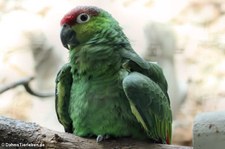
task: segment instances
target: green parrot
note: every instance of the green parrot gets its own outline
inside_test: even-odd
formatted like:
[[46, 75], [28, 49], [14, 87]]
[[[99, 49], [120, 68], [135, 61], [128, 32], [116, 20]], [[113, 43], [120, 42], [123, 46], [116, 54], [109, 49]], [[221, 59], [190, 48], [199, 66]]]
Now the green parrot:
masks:
[[167, 92], [167, 82], [160, 67], [156, 64], [143, 60], [132, 48], [128, 39], [123, 32], [117, 21], [107, 12], [102, 9], [92, 6], [81, 6], [73, 9], [64, 16], [61, 21], [61, 31], [60, 35], [62, 43], [69, 51], [69, 62], [63, 66], [57, 75], [56, 82], [56, 111], [59, 122], [64, 126], [66, 132], [74, 134], [81, 137], [96, 137], [97, 143], [110, 137], [112, 138], [129, 137], [141, 140], [147, 140], [154, 143], [171, 143], [172, 125], [172, 117], [169, 98]]

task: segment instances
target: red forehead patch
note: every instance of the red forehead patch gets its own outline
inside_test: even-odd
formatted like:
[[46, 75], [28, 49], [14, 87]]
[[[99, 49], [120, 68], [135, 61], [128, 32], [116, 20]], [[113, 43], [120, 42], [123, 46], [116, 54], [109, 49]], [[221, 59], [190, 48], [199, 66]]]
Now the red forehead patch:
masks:
[[82, 13], [86, 13], [90, 15], [91, 16], [95, 16], [99, 14], [100, 10], [99, 8], [92, 6], [80, 6], [78, 7], [77, 7], [73, 9], [65, 15], [62, 19], [60, 23], [61, 27], [64, 24], [72, 25], [76, 23], [76, 19], [78, 15]]

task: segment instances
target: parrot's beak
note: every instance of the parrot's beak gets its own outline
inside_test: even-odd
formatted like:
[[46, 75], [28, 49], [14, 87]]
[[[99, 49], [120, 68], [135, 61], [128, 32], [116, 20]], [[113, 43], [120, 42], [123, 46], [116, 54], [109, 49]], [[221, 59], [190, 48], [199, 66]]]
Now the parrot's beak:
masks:
[[78, 43], [79, 45], [79, 43], [76, 38], [76, 33], [69, 25], [65, 24], [64, 24], [62, 27], [60, 35], [61, 41], [64, 47], [68, 49], [68, 51], [71, 47], [75, 47]]

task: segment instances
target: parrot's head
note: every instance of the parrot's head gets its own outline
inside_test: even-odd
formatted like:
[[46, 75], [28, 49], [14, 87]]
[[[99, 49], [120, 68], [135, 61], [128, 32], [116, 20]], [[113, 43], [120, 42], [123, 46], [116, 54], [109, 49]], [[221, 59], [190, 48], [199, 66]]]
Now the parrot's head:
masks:
[[85, 43], [96, 36], [96, 34], [103, 32], [103, 30], [106, 30], [112, 28], [118, 27], [118, 24], [116, 20], [112, 18], [110, 14], [103, 10], [99, 8], [92, 6], [80, 6], [73, 9], [65, 15], [62, 19], [60, 23], [61, 27], [62, 27], [60, 35], [63, 46], [68, 49], [72, 49], [80, 45]]

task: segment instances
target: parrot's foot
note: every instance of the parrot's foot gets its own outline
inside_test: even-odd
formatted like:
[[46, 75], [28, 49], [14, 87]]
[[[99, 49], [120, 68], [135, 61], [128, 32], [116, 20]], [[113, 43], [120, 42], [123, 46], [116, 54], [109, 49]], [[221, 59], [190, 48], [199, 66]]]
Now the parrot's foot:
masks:
[[102, 141], [110, 138], [110, 136], [108, 135], [98, 135], [96, 139], [97, 144], [98, 143]]

